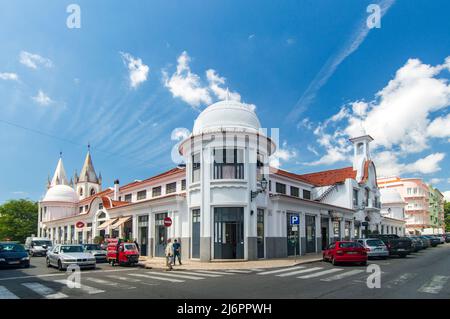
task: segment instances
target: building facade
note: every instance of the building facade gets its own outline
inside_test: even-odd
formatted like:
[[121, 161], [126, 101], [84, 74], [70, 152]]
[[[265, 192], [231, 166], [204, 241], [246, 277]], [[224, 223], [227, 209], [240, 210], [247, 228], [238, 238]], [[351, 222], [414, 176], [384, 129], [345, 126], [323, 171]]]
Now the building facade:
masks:
[[[74, 181], [68, 183], [61, 158], [58, 163], [53, 179], [49, 183], [47, 193], [40, 203], [38, 234], [60, 243], [92, 242], [94, 238], [115, 237], [136, 239], [141, 247], [141, 254], [153, 257], [163, 257], [167, 238], [180, 238], [183, 257], [201, 261], [228, 259], [251, 260], [262, 258], [277, 258], [318, 252], [335, 240], [362, 237], [392, 222], [380, 215], [381, 206], [375, 166], [370, 157], [369, 146], [372, 138], [363, 132], [349, 141], [354, 147], [353, 166], [335, 170], [305, 174], [298, 174], [270, 167], [269, 162], [278, 145], [263, 131], [256, 113], [245, 105], [234, 101], [220, 101], [206, 108], [196, 119], [191, 135], [179, 144], [179, 152], [184, 159], [184, 164], [156, 176], [122, 185], [116, 180], [113, 186], [102, 190], [101, 177], [96, 175], [89, 151], [79, 177], [75, 175]], [[170, 227], [163, 226], [166, 216], [173, 220]]]
[[430, 234], [443, 232], [443, 212], [441, 215], [440, 210], [443, 204], [442, 195], [439, 191], [432, 188], [419, 178], [411, 178], [390, 177], [377, 179], [380, 189], [388, 189], [397, 191], [406, 204], [405, 213], [406, 229], [409, 234]]

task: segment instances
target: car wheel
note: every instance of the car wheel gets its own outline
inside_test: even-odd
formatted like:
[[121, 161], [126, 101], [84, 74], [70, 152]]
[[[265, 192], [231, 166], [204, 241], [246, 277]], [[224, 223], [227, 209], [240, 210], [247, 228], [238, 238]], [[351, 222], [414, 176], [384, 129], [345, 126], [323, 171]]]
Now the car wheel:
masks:
[[49, 258], [47, 256], [46, 260], [46, 264], [49, 269], [51, 266]]
[[337, 262], [334, 257], [332, 257], [331, 262], [333, 266], [337, 265]]
[[30, 268], [30, 263], [26, 263], [28, 264], [24, 264], [24, 268]]
[[58, 270], [63, 271], [64, 270], [62, 265], [61, 260], [58, 260]]

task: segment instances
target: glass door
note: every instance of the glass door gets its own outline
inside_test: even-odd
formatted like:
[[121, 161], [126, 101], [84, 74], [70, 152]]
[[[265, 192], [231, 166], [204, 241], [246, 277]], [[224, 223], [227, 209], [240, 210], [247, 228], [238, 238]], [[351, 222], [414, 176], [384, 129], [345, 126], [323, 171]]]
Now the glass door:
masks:
[[243, 224], [244, 218], [243, 207], [223, 207], [214, 209], [214, 259], [244, 259], [244, 243]]
[[147, 256], [148, 254], [148, 216], [146, 215], [144, 216], [140, 216], [138, 217], [139, 235], [140, 254], [143, 256]]
[[164, 257], [165, 255], [165, 248], [167, 241], [167, 229], [164, 225], [164, 218], [166, 218], [168, 214], [166, 213], [158, 213], [160, 214], [155, 214], [155, 256], [158, 257]]
[[306, 243], [306, 251], [307, 253], [311, 253], [316, 251], [316, 233], [315, 220], [315, 216], [307, 215], [305, 217], [305, 223]]
[[192, 253], [192, 258], [200, 258], [200, 209], [195, 209], [193, 210], [192, 211], [192, 235], [191, 239], [192, 243], [192, 250], [191, 255]]
[[262, 209], [258, 209], [257, 214], [257, 257], [260, 258], [264, 258], [265, 253], [264, 252], [264, 240], [265, 242], [264, 233], [264, 210]]

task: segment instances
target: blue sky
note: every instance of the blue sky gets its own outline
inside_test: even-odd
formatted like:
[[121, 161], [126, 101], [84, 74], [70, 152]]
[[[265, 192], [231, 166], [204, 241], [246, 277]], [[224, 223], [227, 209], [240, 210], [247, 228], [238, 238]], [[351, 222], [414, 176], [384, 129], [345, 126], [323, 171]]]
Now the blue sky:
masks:
[[[350, 165], [348, 137], [362, 124], [375, 139], [372, 154], [380, 175], [420, 176], [445, 191], [450, 190], [450, 115], [450, 89], [448, 81], [450, 74], [450, 3], [444, 0], [424, 1], [390, 0], [286, 1], [24, 1], [2, 1], [0, 15], [0, 166], [0, 202], [13, 198], [26, 197], [37, 200], [43, 195], [48, 174], [53, 174], [61, 150], [68, 176], [80, 171], [89, 142], [96, 170], [102, 172], [105, 186], [110, 186], [116, 177], [123, 183], [145, 178], [173, 167], [170, 150], [178, 142], [171, 138], [175, 127], [191, 129], [195, 118], [208, 104], [220, 100], [226, 87], [234, 98], [255, 106], [262, 125], [268, 128], [280, 128], [280, 149], [273, 161], [285, 169], [303, 173]], [[366, 9], [370, 3], [379, 3], [384, 12], [380, 28], [368, 30], [365, 22], [369, 14]], [[77, 3], [81, 9], [81, 29], [70, 29], [66, 27], [67, 5]]]

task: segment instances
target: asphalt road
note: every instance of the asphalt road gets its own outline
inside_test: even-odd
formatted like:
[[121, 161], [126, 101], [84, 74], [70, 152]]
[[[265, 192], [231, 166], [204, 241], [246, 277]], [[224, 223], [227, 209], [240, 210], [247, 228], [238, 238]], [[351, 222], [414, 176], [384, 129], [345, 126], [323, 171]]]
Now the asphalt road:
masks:
[[380, 266], [380, 288], [368, 288], [367, 283], [368, 274], [367, 267], [350, 265], [336, 266], [323, 262], [319, 262], [283, 268], [228, 271], [179, 271], [175, 270], [171, 272], [125, 267], [112, 267], [107, 264], [99, 264], [96, 270], [81, 271], [81, 288], [68, 288], [66, 281], [68, 275], [53, 268], [47, 268], [43, 257], [32, 257], [32, 267], [28, 269], [0, 269], [0, 299], [11, 298], [21, 299], [30, 298], [64, 299], [69, 298], [186, 298], [217, 299], [240, 298], [367, 298], [371, 299], [388, 298], [450, 298], [450, 244], [445, 244], [410, 255], [406, 258], [390, 258], [386, 260], [369, 260], [369, 266], [373, 264]]

